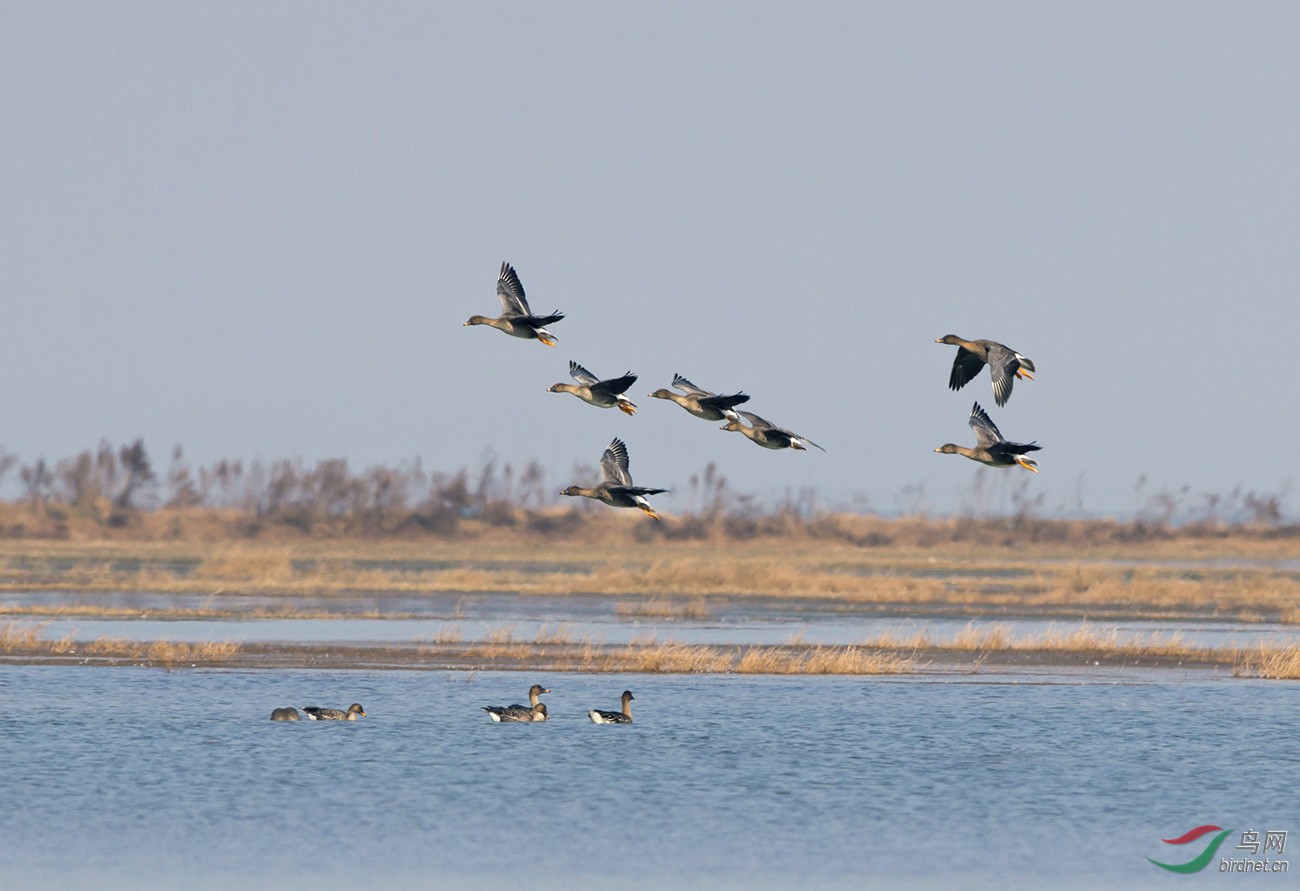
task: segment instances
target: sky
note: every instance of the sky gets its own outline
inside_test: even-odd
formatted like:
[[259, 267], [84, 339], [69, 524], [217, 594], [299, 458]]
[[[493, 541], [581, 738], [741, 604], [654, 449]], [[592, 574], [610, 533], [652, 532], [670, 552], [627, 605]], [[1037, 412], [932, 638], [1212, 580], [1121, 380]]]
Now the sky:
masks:
[[[0, 33], [0, 341], [5, 363], [1, 445], [25, 462], [143, 438], [159, 466], [179, 443], [190, 461], [346, 458], [354, 468], [419, 460], [430, 470], [538, 460], [558, 492], [617, 435], [627, 442], [636, 483], [675, 489], [655, 503], [684, 510], [690, 478], [713, 462], [733, 489], [769, 500], [811, 489], [822, 504], [880, 511], [993, 509], [1036, 498], [1045, 512], [1129, 515], [1159, 490], [1226, 493], [1235, 487], [1285, 496], [1294, 515], [1300, 419], [1295, 392], [1295, 335], [1300, 326], [1300, 5], [1276, 3], [219, 3], [9, 4]], [[648, 395], [677, 372], [714, 391], [750, 393], [749, 409], [822, 444], [827, 452], [768, 451]], [[986, 372], [956, 394], [945, 386], [955, 349], [932, 342], [947, 333], [1001, 341], [1034, 360], [1038, 373], [998, 409]], [[462, 323], [473, 313], [498, 314], [494, 280], [503, 259], [515, 265], [535, 311], [563, 310], [556, 350]], [[966, 418], [977, 399], [1010, 440], [1041, 442], [1038, 476], [933, 453], [943, 442], [974, 443]], [[635, 418], [546, 392], [574, 359], [605, 378], [635, 370]]]

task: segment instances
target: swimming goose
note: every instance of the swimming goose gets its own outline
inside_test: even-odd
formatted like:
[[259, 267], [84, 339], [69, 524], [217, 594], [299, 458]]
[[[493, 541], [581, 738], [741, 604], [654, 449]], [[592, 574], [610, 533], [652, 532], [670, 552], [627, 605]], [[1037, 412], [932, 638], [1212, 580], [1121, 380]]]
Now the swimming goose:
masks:
[[525, 296], [524, 290], [513, 267], [508, 262], [503, 262], [499, 273], [497, 292], [502, 308], [502, 315], [496, 319], [474, 314], [463, 325], [488, 325], [512, 336], [527, 339], [536, 339], [548, 346], [556, 347], [556, 338], [544, 326], [564, 319], [564, 314], [557, 311], [549, 315], [539, 316], [532, 314]]
[[1015, 378], [1019, 377], [1034, 380], [1032, 373], [1036, 370], [1032, 361], [1002, 344], [988, 340], [967, 341], [951, 333], [935, 341], [942, 344], [959, 346], [950, 375], [949, 386], [951, 390], [957, 391], [976, 376], [985, 364], [989, 366], [996, 403], [1000, 408], [1009, 400]]
[[301, 717], [298, 711], [294, 707], [275, 708], [270, 716], [270, 720], [287, 722], [300, 721]]
[[789, 430], [777, 427], [770, 422], [750, 412], [740, 411], [736, 413], [746, 418], [751, 426], [746, 426], [737, 418], [732, 418], [720, 429], [741, 432], [752, 441], [761, 446], [770, 449], [778, 449], [791, 448], [797, 450], [806, 450], [807, 444], [826, 452], [824, 448], [807, 438], [796, 434]]
[[634, 487], [629, 470], [629, 460], [626, 444], [616, 437], [603, 453], [600, 464], [603, 474], [603, 483], [593, 488], [570, 486], [562, 491], [561, 495], [590, 497], [613, 507], [637, 508], [656, 520], [660, 519], [659, 515], [652, 509], [645, 496], [668, 492], [664, 488]]
[[618, 378], [601, 380], [581, 365], [571, 360], [569, 364], [569, 371], [574, 380], [578, 382], [577, 386], [565, 383], [557, 383], [548, 388], [548, 392], [556, 393], [560, 392], [569, 393], [592, 405], [603, 408], [617, 407], [627, 415], [635, 415], [637, 406], [622, 394], [638, 379], [636, 374], [629, 372]]
[[309, 707], [302, 708], [309, 720], [323, 721], [327, 720], [336, 721], [356, 721], [358, 716], [365, 717], [366, 713], [360, 703], [354, 703], [345, 711], [331, 708]]
[[661, 388], [647, 395], [654, 398], [671, 400], [693, 415], [708, 421], [731, 420], [737, 417], [733, 407], [749, 400], [749, 396], [739, 392], [731, 395], [720, 395], [696, 386], [691, 381], [676, 373], [671, 386], [683, 391], [684, 395]]
[[938, 453], [962, 455], [972, 460], [994, 467], [1007, 467], [1018, 465], [1038, 474], [1036, 462], [1024, 457], [1025, 453], [1042, 449], [1037, 443], [1021, 444], [1004, 440], [999, 430], [977, 401], [973, 407], [968, 423], [977, 436], [977, 446], [973, 448], [948, 443], [934, 450]]
[[[507, 721], [519, 721], [546, 720], [545, 706], [539, 701], [539, 694], [552, 692], [538, 684], [533, 684], [528, 691], [530, 706], [525, 706], [517, 703], [506, 707], [495, 706], [489, 707], [482, 707], [494, 722]], [[535, 709], [542, 704], [541, 717], [536, 717]]]
[[489, 715], [493, 722], [537, 722], [546, 721], [548, 717], [547, 706], [539, 702], [530, 707], [512, 706], [507, 708], [495, 707], [482, 707]]
[[621, 698], [622, 706], [622, 712], [605, 711], [596, 709], [589, 710], [588, 715], [591, 721], [598, 724], [628, 724], [633, 722], [629, 703], [635, 698], [630, 691], [624, 691]]

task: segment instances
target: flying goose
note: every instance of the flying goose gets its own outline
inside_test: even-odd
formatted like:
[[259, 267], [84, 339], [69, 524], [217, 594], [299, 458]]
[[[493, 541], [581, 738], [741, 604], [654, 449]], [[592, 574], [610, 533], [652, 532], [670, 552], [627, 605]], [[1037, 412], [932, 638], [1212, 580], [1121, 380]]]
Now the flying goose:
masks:
[[734, 416], [720, 429], [741, 432], [752, 441], [767, 449], [786, 449], [805, 450], [808, 444], [825, 452], [824, 448], [807, 438], [796, 434], [787, 429], [778, 427], [761, 417], [745, 410], [735, 413], [746, 419], [751, 426], [747, 426]]
[[548, 388], [548, 392], [557, 393], [569, 393], [590, 404], [602, 408], [617, 407], [626, 414], [634, 415], [638, 407], [622, 394], [636, 381], [637, 375], [629, 371], [623, 376], [611, 379], [601, 380], [581, 365], [571, 360], [569, 364], [570, 375], [578, 384], [557, 383]]
[[683, 393], [675, 393], [668, 389], [661, 388], [647, 395], [654, 398], [671, 400], [696, 417], [709, 421], [731, 420], [737, 417], [733, 407], [749, 400], [749, 396], [740, 392], [730, 395], [720, 395], [696, 386], [690, 381], [679, 374], [675, 374], [671, 385]]
[[514, 269], [509, 263], [503, 261], [498, 278], [497, 292], [502, 308], [502, 314], [495, 319], [476, 314], [470, 317], [463, 325], [488, 325], [514, 337], [538, 340], [546, 346], [556, 346], [556, 338], [543, 326], [557, 322], [565, 317], [559, 310], [549, 315], [538, 316], [531, 313], [524, 290]]
[[949, 443], [933, 450], [938, 453], [962, 455], [972, 460], [994, 467], [1007, 467], [1019, 465], [1037, 474], [1036, 462], [1023, 456], [1028, 452], [1041, 450], [1041, 446], [1034, 443], [1024, 444], [1006, 441], [996, 426], [977, 401], [973, 407], [968, 423], [977, 436], [977, 446], [973, 448]]
[[660, 519], [645, 497], [669, 491], [661, 488], [634, 487], [629, 470], [629, 460], [626, 445], [621, 439], [615, 438], [603, 453], [600, 463], [603, 474], [603, 482], [594, 488], [570, 486], [561, 492], [562, 495], [593, 498], [613, 507], [628, 508], [638, 508], [656, 520]]
[[957, 391], [979, 374], [985, 363], [989, 366], [996, 403], [1000, 408], [1009, 400], [1015, 378], [1019, 377], [1033, 380], [1034, 363], [1026, 357], [1000, 343], [988, 340], [967, 341], [953, 334], [948, 334], [934, 342], [959, 346], [950, 375], [949, 386], [951, 390]]

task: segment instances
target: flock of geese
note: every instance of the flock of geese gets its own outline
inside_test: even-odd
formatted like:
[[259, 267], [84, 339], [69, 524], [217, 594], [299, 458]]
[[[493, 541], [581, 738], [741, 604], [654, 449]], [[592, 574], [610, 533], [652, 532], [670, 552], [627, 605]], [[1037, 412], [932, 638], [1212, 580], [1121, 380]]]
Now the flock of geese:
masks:
[[[985, 364], [989, 367], [996, 404], [1001, 407], [1010, 399], [1014, 380], [1018, 378], [1033, 380], [1034, 363], [1023, 355], [998, 342], [987, 340], [968, 341], [950, 333], [934, 342], [959, 347], [950, 373], [949, 388], [958, 391], [980, 373]], [[975, 401], [968, 422], [977, 437], [977, 445], [973, 448], [947, 443], [934, 450], [939, 453], [958, 454], [992, 467], [1008, 467], [1018, 465], [1037, 474], [1036, 461], [1024, 457], [1026, 453], [1042, 449], [1035, 443], [1018, 443], [1005, 440], [995, 424], [981, 406]]]
[[[540, 701], [540, 694], [549, 694], [551, 690], [535, 683], [528, 689], [529, 705], [515, 704], [508, 706], [487, 706], [481, 707], [494, 723], [521, 723], [546, 721], [548, 717], [547, 706]], [[353, 703], [347, 710], [309, 706], [302, 709], [307, 720], [324, 721], [354, 721], [367, 715], [360, 703]], [[635, 698], [630, 691], [623, 691], [621, 698], [621, 711], [588, 710], [589, 721], [598, 724], [629, 724], [633, 722], [630, 704]], [[302, 721], [303, 717], [295, 707], [274, 708], [269, 719], [278, 722]]]
[[[672, 401], [693, 415], [707, 421], [726, 421], [721, 429], [740, 432], [753, 442], [765, 448], [805, 450], [808, 445], [826, 451], [810, 439], [778, 426], [753, 413], [735, 409], [751, 398], [743, 393], [721, 395], [700, 387], [681, 375], [675, 373], [672, 386], [677, 392], [662, 387], [648, 396]], [[532, 313], [516, 270], [507, 262], [502, 262], [497, 282], [497, 293], [501, 306], [501, 315], [495, 318], [474, 314], [463, 324], [467, 326], [487, 325], [514, 337], [538, 341], [547, 346], [557, 346], [557, 338], [544, 327], [565, 318], [558, 310], [546, 315]], [[560, 494], [591, 498], [613, 507], [639, 509], [656, 520], [660, 519], [647, 497], [669, 491], [663, 488], [635, 486], [631, 477], [626, 443], [616, 437], [604, 451], [600, 461], [602, 480], [596, 487], [569, 486]], [[548, 392], [570, 394], [597, 408], [616, 408], [628, 415], [634, 415], [638, 408], [625, 394], [638, 377], [630, 371], [619, 377], [602, 379], [577, 362], [569, 361], [569, 375], [576, 383], [557, 383], [548, 388]]]
[[[724, 396], [699, 387], [681, 375], [675, 373], [672, 385], [676, 391], [660, 388], [648, 396], [672, 401], [693, 415], [707, 421], [726, 421], [721, 429], [744, 434], [751, 441], [763, 448], [805, 450], [809, 446], [825, 451], [819, 444], [750, 412], [736, 409], [751, 398], [742, 392]], [[1034, 362], [999, 342], [987, 340], [969, 341], [950, 333], [935, 342], [958, 347], [949, 379], [949, 388], [959, 391], [988, 365], [997, 406], [1006, 405], [1016, 378], [1033, 380]], [[486, 325], [521, 339], [535, 340], [554, 348], [558, 339], [544, 327], [564, 319], [562, 311], [540, 316], [532, 312], [517, 273], [507, 261], [502, 263], [496, 287], [502, 314], [495, 318], [473, 314], [464, 325]], [[635, 486], [631, 478], [627, 445], [616, 436], [601, 457], [602, 482], [594, 487], [570, 486], [560, 494], [592, 498], [612, 507], [639, 509], [654, 519], [660, 518], [646, 499], [667, 489]], [[934, 452], [960, 455], [992, 467], [1020, 466], [1037, 474], [1036, 462], [1024, 456], [1041, 448], [1038, 444], [1007, 441], [977, 401], [967, 421], [978, 440], [973, 448], [946, 442]], [[602, 379], [578, 363], [569, 361], [569, 374], [576, 383], [555, 383], [547, 392], [570, 394], [599, 408], [614, 408], [633, 416], [638, 408], [625, 394], [638, 377], [630, 371], [619, 377]]]
[[[496, 706], [482, 706], [494, 723], [512, 722], [540, 722], [548, 719], [547, 706], [539, 700], [540, 694], [552, 692], [538, 684], [534, 684], [529, 690], [529, 706], [515, 704], [506, 707]], [[635, 698], [631, 692], [625, 690], [621, 697], [621, 710], [616, 712], [597, 709], [589, 709], [587, 714], [591, 722], [598, 724], [629, 724], [633, 722], [630, 705]]]
[[[704, 389], [675, 373], [671, 389], [661, 388], [647, 395], [672, 401], [694, 416], [710, 422], [724, 421], [723, 430], [742, 433], [751, 441], [763, 448], [805, 450], [809, 446], [826, 450], [808, 438], [778, 426], [753, 413], [735, 408], [751, 398], [742, 392], [724, 395]], [[1000, 408], [1009, 400], [1015, 379], [1033, 379], [1034, 363], [1023, 355], [998, 342], [987, 340], [969, 341], [950, 333], [934, 342], [958, 347], [949, 378], [949, 388], [957, 392], [988, 366], [996, 403]], [[543, 316], [532, 313], [517, 273], [508, 262], [502, 262], [496, 287], [502, 313], [496, 318], [473, 314], [464, 325], [487, 325], [509, 335], [555, 347], [558, 339], [545, 328], [565, 318], [559, 310]], [[661, 519], [647, 499], [668, 489], [633, 485], [626, 443], [615, 436], [601, 457], [602, 482], [594, 487], [568, 486], [561, 494], [595, 499], [614, 508], [637, 508], [656, 520]], [[1037, 474], [1036, 462], [1024, 456], [1041, 448], [1038, 444], [1007, 441], [977, 401], [967, 421], [978, 441], [974, 448], [946, 442], [934, 452], [959, 455], [992, 467], [1020, 466]], [[638, 377], [630, 371], [616, 378], [602, 379], [580, 364], [570, 360], [569, 373], [575, 383], [555, 383], [547, 392], [568, 393], [598, 408], [616, 408], [628, 415], [636, 415], [637, 406], [625, 394]], [[500, 723], [547, 721], [547, 707], [538, 697], [551, 691], [535, 683], [529, 690], [529, 705], [482, 706], [492, 721]], [[345, 709], [303, 707], [307, 720], [352, 721], [367, 714], [358, 702]], [[620, 711], [588, 710], [588, 718], [596, 724], [631, 724], [631, 691], [622, 692]], [[297, 708], [275, 708], [271, 721], [302, 721]]]

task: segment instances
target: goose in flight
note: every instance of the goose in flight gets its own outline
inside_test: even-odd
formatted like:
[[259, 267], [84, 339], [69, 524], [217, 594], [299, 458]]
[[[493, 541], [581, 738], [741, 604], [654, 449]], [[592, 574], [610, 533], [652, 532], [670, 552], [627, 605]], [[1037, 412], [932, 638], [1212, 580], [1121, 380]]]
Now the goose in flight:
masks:
[[592, 488], [570, 486], [561, 492], [562, 495], [592, 498], [613, 507], [626, 508], [638, 508], [657, 521], [660, 517], [650, 506], [646, 496], [667, 492], [667, 489], [634, 486], [629, 470], [629, 459], [626, 445], [621, 439], [615, 438], [603, 453], [600, 463], [603, 475], [602, 483]]
[[1034, 379], [1032, 373], [1036, 370], [1033, 361], [1000, 343], [988, 340], [968, 341], [949, 333], [935, 342], [959, 347], [950, 373], [949, 388], [955, 391], [959, 390], [980, 372], [985, 364], [989, 366], [996, 404], [1003, 407], [1010, 398], [1015, 378]]
[[548, 392], [557, 393], [569, 393], [590, 404], [602, 408], [617, 407], [626, 414], [634, 416], [638, 407], [622, 394], [637, 380], [637, 375], [629, 371], [623, 376], [611, 379], [601, 380], [577, 362], [569, 361], [569, 373], [578, 384], [557, 383], [548, 388]]
[[746, 411], [738, 411], [737, 414], [747, 420], [750, 426], [746, 426], [739, 418], [732, 418], [720, 429], [741, 432], [752, 441], [767, 449], [786, 449], [805, 450], [809, 444], [825, 452], [824, 448], [807, 438], [796, 434], [787, 429], [778, 427], [760, 416]]
[[1038, 474], [1035, 461], [1025, 457], [1026, 453], [1042, 449], [1037, 443], [1022, 444], [1005, 440], [996, 426], [977, 401], [973, 407], [968, 423], [977, 436], [977, 446], [973, 448], [949, 443], [935, 449], [937, 453], [962, 455], [972, 460], [994, 467], [1009, 467], [1017, 465]]
[[508, 262], [503, 262], [498, 276], [497, 293], [503, 313], [496, 319], [475, 314], [465, 322], [464, 326], [487, 325], [515, 337], [526, 339], [536, 339], [545, 345], [553, 347], [557, 345], [556, 338], [543, 326], [557, 322], [564, 318], [564, 314], [557, 311], [549, 315], [539, 316], [531, 312], [521, 283], [514, 268]]
[[679, 374], [675, 374], [671, 385], [683, 393], [677, 393], [665, 388], [661, 388], [647, 395], [654, 398], [671, 400], [696, 417], [709, 421], [732, 420], [736, 418], [735, 406], [747, 402], [750, 397], [745, 394], [720, 395], [699, 387]]

